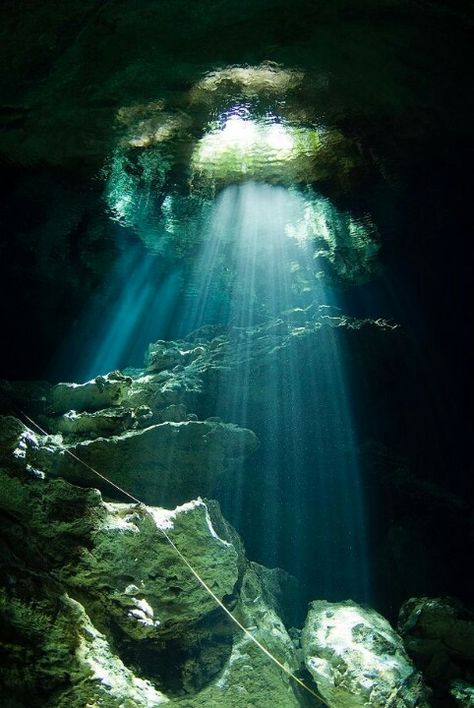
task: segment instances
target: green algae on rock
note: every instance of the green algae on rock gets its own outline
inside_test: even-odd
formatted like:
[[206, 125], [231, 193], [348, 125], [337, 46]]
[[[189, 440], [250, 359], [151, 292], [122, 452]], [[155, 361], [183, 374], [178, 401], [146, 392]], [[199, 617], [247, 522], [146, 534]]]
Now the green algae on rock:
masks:
[[472, 708], [474, 705], [474, 685], [473, 685], [461, 680], [456, 680], [451, 683], [450, 694], [459, 708]]
[[[26, 428], [12, 419], [3, 420], [5, 433], [0, 481], [2, 510], [11, 520], [5, 535], [10, 549], [4, 560], [7, 581], [1, 597], [7, 643], [1, 643], [7, 658], [7, 668], [1, 675], [3, 690], [16, 694], [19, 700], [11, 705], [78, 706], [93, 704], [114, 707], [123, 703], [133, 708], [147, 708], [164, 703], [194, 707], [220, 705], [231, 708], [243, 696], [262, 705], [298, 706], [290, 681], [233, 626], [164, 539], [162, 527], [215, 592], [259, 638], [291, 669], [298, 667], [292, 642], [273, 607], [266, 603], [261, 577], [247, 560], [240, 538], [222, 517], [216, 502], [195, 500], [172, 511], [134, 504], [104, 504], [98, 491], [81, 489], [61, 480], [50, 480], [29, 473], [26, 458], [13, 455]], [[22, 683], [18, 683], [26, 660], [29, 666]], [[153, 661], [145, 659], [142, 646]]]

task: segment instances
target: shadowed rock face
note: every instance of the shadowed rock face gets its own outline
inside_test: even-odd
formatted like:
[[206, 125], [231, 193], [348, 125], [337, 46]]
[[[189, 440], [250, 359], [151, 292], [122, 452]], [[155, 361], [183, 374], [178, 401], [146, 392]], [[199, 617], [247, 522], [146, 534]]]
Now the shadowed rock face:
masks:
[[[105, 471], [112, 481], [147, 503], [160, 503], [166, 506], [173, 505], [179, 501], [189, 500], [198, 494], [210, 494], [219, 476], [235, 461], [252, 452], [259, 445], [256, 436], [250, 431], [229, 424], [188, 421], [180, 423], [163, 423], [137, 431], [128, 432], [111, 438], [101, 438], [71, 446], [70, 450], [88, 464]], [[70, 456], [60, 451], [50, 462], [50, 469], [55, 473], [76, 484], [97, 486], [110, 489], [108, 485], [98, 484], [97, 477], [86, 470]]]
[[398, 627], [408, 652], [419, 669], [423, 671], [427, 681], [434, 689], [436, 700], [448, 702], [450, 695], [459, 706], [469, 706], [472, 701], [473, 688], [472, 681], [474, 666], [474, 615], [455, 598], [410, 598], [400, 609]]

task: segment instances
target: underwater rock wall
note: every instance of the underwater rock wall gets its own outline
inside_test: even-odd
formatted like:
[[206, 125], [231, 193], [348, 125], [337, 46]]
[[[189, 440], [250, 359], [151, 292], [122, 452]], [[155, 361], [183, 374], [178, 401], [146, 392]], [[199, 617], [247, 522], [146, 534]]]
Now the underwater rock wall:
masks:
[[296, 668], [295, 649], [275, 609], [265, 603], [261, 571], [247, 560], [240, 539], [222, 517], [217, 503], [195, 500], [173, 510], [130, 504], [104, 503], [98, 490], [78, 488], [65, 481], [45, 479], [41, 471], [32, 469], [24, 456], [25, 440], [42, 447], [37, 437], [14, 418], [2, 419], [1, 458], [1, 489], [5, 542], [2, 566], [3, 663], [1, 675], [3, 705], [82, 706], [95, 702], [105, 706], [153, 706], [168, 702], [189, 706], [213, 705], [234, 706], [243, 694], [254, 700], [262, 694], [261, 705], [299, 705], [287, 678], [232, 625], [170, 546], [159, 529], [163, 529], [219, 598], [287, 667]]
[[[216, 502], [195, 499], [171, 511], [157, 507], [103, 501], [100, 491], [78, 487], [60, 479], [49, 479], [29, 465], [25, 451], [29, 444], [49, 445], [13, 417], [1, 419], [1, 464], [0, 481], [4, 546], [1, 565], [2, 657], [0, 684], [3, 705], [15, 708], [27, 706], [86, 706], [151, 708], [163, 704], [192, 707], [234, 708], [250, 705], [260, 708], [310, 706], [396, 708], [457, 705], [466, 708], [471, 705], [474, 621], [455, 601], [413, 599], [401, 610], [400, 627], [407, 646], [379, 613], [351, 602], [331, 603], [321, 600], [312, 603], [303, 631], [286, 628], [280, 617], [281, 601], [289, 589], [287, 577], [278, 570], [268, 571], [248, 561], [240, 538], [223, 518]], [[162, 528], [230, 611], [285, 667], [303, 678], [306, 685], [321, 695], [321, 702], [295, 683], [225, 616], [165, 540]], [[406, 651], [424, 666], [426, 678], [437, 690], [435, 703]]]
[[[48, 439], [42, 440], [13, 417], [1, 419], [1, 491], [5, 544], [2, 566], [2, 610], [4, 625], [2, 648], [5, 660], [0, 674], [5, 705], [82, 706], [93, 703], [113, 707], [125, 704], [139, 708], [169, 703], [182, 706], [224, 706], [256, 705], [263, 708], [314, 705], [300, 688], [226, 618], [159, 531], [163, 529], [214, 592], [258, 641], [291, 671], [301, 671], [303, 654], [311, 668], [315, 649], [303, 638], [301, 649], [296, 629], [289, 635], [271, 598], [285, 593], [285, 574], [270, 573], [247, 561], [239, 535], [223, 520], [216, 502], [191, 501], [171, 511], [142, 505], [104, 502], [97, 490], [80, 488], [60, 479], [49, 479], [28, 463], [27, 446], [48, 447]], [[330, 699], [328, 706], [347, 705]], [[372, 656], [375, 664], [382, 662], [382, 656]], [[349, 686], [349, 695], [359, 689]], [[314, 616], [307, 620], [314, 627]]]

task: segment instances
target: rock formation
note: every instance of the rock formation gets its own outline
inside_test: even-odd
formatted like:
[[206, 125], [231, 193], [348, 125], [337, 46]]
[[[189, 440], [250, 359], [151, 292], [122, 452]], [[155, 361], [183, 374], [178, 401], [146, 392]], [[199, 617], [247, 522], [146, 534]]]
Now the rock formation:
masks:
[[[257, 448], [256, 434], [215, 417], [199, 420], [212, 405], [217, 376], [230, 376], [249, 363], [261, 392], [268, 361], [309, 339], [312, 347], [322, 327], [335, 327], [345, 336], [364, 327], [374, 333], [393, 330], [386, 324], [350, 322], [343, 318], [311, 319], [308, 312], [293, 312], [283, 319], [250, 331], [198, 332], [188, 342], [158, 343], [150, 347], [146, 369], [111, 373], [84, 384], [5, 386], [4, 408], [22, 406], [26, 396], [49, 435], [30, 429], [13, 416], [3, 417], [1, 427], [2, 505], [6, 526], [6, 552], [3, 565], [6, 668], [1, 677], [10, 705], [81, 706], [85, 704], [147, 706], [169, 703], [184, 707], [253, 705], [264, 708], [318, 705], [318, 701], [277, 666], [229, 620], [170, 545], [167, 536], [215, 594], [258, 641], [291, 672], [296, 672], [329, 708], [362, 705], [424, 706], [426, 694], [420, 677], [406, 655], [399, 638], [380, 615], [349, 603], [313, 603], [303, 633], [284, 626], [289, 588], [288, 575], [248, 561], [240, 537], [224, 519], [216, 502], [193, 497], [212, 491], [220, 474], [232, 475], [232, 465]], [[124, 495], [92, 471], [96, 470], [149, 505], [124, 503]], [[240, 337], [254, 336], [257, 356], [249, 362], [238, 345]], [[468, 689], [459, 681], [451, 690], [463, 695]], [[29, 668], [21, 687], [18, 678], [26, 663]]]
[[453, 598], [423, 598], [410, 598], [401, 608], [399, 618], [398, 627], [408, 652], [429, 683], [435, 690], [435, 694], [439, 701], [447, 701], [449, 694], [458, 705], [466, 708], [473, 705], [474, 687], [474, 615], [460, 601]]
[[373, 610], [362, 607], [350, 601], [339, 603], [330, 603], [326, 601], [316, 601], [311, 604], [302, 635], [302, 644], [306, 665], [327, 704], [334, 708], [361, 708], [365, 706], [402, 708], [429, 707], [421, 674], [415, 670], [404, 648], [401, 640], [386, 620]]
[[37, 450], [49, 446], [14, 418], [2, 419], [1, 451], [2, 455], [1, 492], [5, 542], [2, 569], [3, 649], [5, 660], [1, 675], [3, 705], [80, 706], [94, 704], [115, 707], [123, 704], [140, 707], [171, 703], [185, 706], [236, 705], [242, 695], [262, 705], [300, 705], [289, 679], [256, 648], [226, 617], [169, 544], [164, 531], [216, 595], [254, 635], [291, 670], [297, 669], [295, 648], [275, 610], [265, 599], [272, 596], [262, 588], [263, 574], [247, 560], [239, 537], [222, 517], [216, 502], [193, 500], [171, 511], [156, 507], [103, 501], [99, 491], [81, 488], [61, 479], [50, 479], [28, 462], [27, 446], [34, 445]]

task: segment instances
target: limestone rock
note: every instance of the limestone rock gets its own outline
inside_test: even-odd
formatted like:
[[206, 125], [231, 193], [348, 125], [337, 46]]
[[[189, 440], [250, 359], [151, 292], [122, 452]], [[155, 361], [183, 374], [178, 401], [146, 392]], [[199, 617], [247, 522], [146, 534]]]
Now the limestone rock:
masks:
[[151, 707], [166, 702], [166, 698], [149, 682], [134, 675], [113, 649], [109, 638], [96, 628], [81, 603], [73, 599], [59, 574], [63, 564], [74, 564], [80, 557], [85, 545], [90, 543], [96, 528], [104, 521], [107, 511], [97, 491], [78, 489], [61, 480], [27, 479], [10, 467], [9, 473], [0, 471], [0, 496], [1, 520], [7, 522], [3, 529], [3, 550], [0, 571], [3, 586], [0, 596], [0, 610], [2, 617], [0, 691], [3, 705], [21, 708], [26, 705], [37, 706], [82, 708], [87, 705], [115, 706], [126, 705], [135, 708]]
[[[9, 465], [14, 464], [33, 474], [48, 474], [55, 477], [62, 477], [75, 484], [99, 488], [109, 495], [121, 498], [120, 492], [74, 457], [68, 454], [67, 450], [84, 462], [145, 503], [153, 503], [171, 507], [200, 495], [210, 495], [219, 476], [230, 470], [234, 463], [253, 452], [258, 445], [258, 440], [252, 431], [230, 424], [190, 420], [177, 423], [167, 422], [109, 437], [73, 442], [74, 437], [81, 439], [77, 430], [69, 444], [65, 444], [61, 435], [51, 436], [37, 435], [15, 418], [7, 416], [0, 419], [0, 460], [3, 456]], [[108, 418], [103, 411], [99, 414], [87, 414], [86, 425], [105, 424]]]
[[278, 616], [282, 618], [286, 626], [301, 626], [301, 618], [297, 615], [298, 601], [298, 596], [300, 589], [298, 581], [295, 577], [280, 568], [268, 568], [252, 561], [250, 564], [256, 576], [259, 578], [265, 603], [274, 609]]
[[[114, 706], [126, 705], [132, 708], [152, 708], [170, 701], [149, 682], [134, 675], [113, 652], [105, 636], [94, 627], [81, 604], [64, 593], [50, 604], [45, 596], [41, 602], [32, 600], [8, 599], [3, 592], [0, 597], [0, 607], [9, 614], [3, 624], [6, 635], [11, 635], [7, 653], [14, 651], [22, 669], [23, 684], [20, 691], [9, 695], [2, 691], [2, 705], [9, 706], [39, 705], [51, 708], [82, 708], [87, 705]], [[3, 665], [2, 679], [13, 683], [15, 679], [13, 662]], [[34, 685], [38, 683], [38, 691], [34, 692]]]
[[166, 539], [163, 530], [220, 599], [232, 595], [239, 577], [239, 554], [231, 542], [220, 538], [213, 526], [208, 508], [202, 500], [194, 500], [172, 511], [151, 507], [142, 507], [126, 504], [108, 504], [106, 517], [95, 532], [92, 547], [83, 553], [80, 561], [63, 569], [68, 585], [88, 594], [94, 604], [114, 620], [127, 635], [135, 639], [150, 638], [177, 638], [190, 630], [191, 624], [199, 621], [216, 608], [215, 602], [206, 592]]
[[30, 476], [42, 476], [43, 472], [35, 466], [37, 465], [31, 460], [42, 454], [42, 450], [49, 447], [44, 436], [39, 436], [29, 429], [19, 420], [12, 416], [0, 416], [0, 464], [4, 465], [18, 473], [20, 470]]
[[[177, 423], [163, 423], [108, 438], [101, 438], [72, 445], [69, 449], [82, 460], [146, 503], [174, 506], [201, 494], [210, 494], [216, 480], [232, 462], [252, 452], [258, 445], [257, 437], [251, 431], [229, 424], [219, 424], [194, 421]], [[96, 486], [110, 494], [115, 494], [113, 488], [61, 449], [57, 448], [46, 462], [50, 471], [78, 485]]]
[[[4, 629], [0, 642], [5, 668], [0, 674], [0, 695], [15, 697], [11, 706], [81, 707], [86, 706], [145, 708], [165, 703], [190, 708], [246, 706], [294, 708], [302, 704], [292, 680], [231, 623], [172, 548], [162, 531], [172, 540], [213, 591], [254, 636], [291, 670], [298, 670], [297, 657], [289, 635], [274, 608], [266, 600], [274, 591], [264, 588], [265, 574], [247, 561], [241, 540], [223, 518], [216, 502], [196, 500], [171, 511], [131, 504], [105, 504], [97, 490], [79, 488], [61, 479], [24, 476], [24, 462], [0, 472], [0, 505], [7, 522], [5, 529], [5, 548], [0, 569], [6, 585], [0, 597]], [[27, 429], [10, 418], [6, 427], [10, 453]]]
[[102, 409], [121, 404], [126, 397], [127, 392], [132, 383], [131, 377], [125, 376], [120, 371], [115, 371], [103, 376], [99, 376], [94, 379], [83, 384], [69, 383], [59, 383], [52, 388], [50, 394], [50, 404], [52, 412], [59, 414], [72, 410], [80, 412]]
[[380, 708], [413, 708], [427, 705], [425, 691], [421, 677], [407, 656], [400, 638], [385, 619], [373, 610], [358, 605], [350, 601], [331, 603], [324, 601], [314, 601], [311, 605], [302, 635], [302, 643], [306, 666], [314, 679], [322, 696], [330, 708], [361, 708], [369, 706]]
[[[85, 705], [89, 705], [95, 701], [99, 705], [126, 705], [132, 708], [152, 708], [156, 706], [169, 703], [168, 699], [149, 682], [134, 675], [113, 652], [104, 635], [94, 627], [81, 604], [65, 594], [61, 599], [64, 608], [60, 620], [72, 624], [76, 633], [76, 645], [72, 662], [68, 670], [73, 687], [62, 694], [55, 704], [59, 708], [81, 708]], [[71, 633], [71, 626], [63, 632]]]
[[148, 370], [157, 372], [189, 363], [206, 352], [205, 348], [199, 346], [182, 348], [177, 343], [160, 340], [149, 346], [146, 358], [146, 365]]
[[34, 434], [26, 428], [22, 422], [13, 416], [0, 416], [0, 452], [2, 455], [17, 457], [21, 456], [20, 451], [26, 449], [28, 439], [31, 442], [35, 441]]
[[126, 407], [106, 408], [98, 411], [81, 413], [71, 410], [64, 414], [53, 418], [48, 417], [48, 431], [55, 433], [59, 433], [72, 438], [80, 438], [104, 436], [118, 434], [127, 430], [134, 429], [152, 419], [152, 412], [147, 406], [141, 406], [136, 409]]
[[192, 409], [195, 401], [203, 392], [203, 383], [197, 372], [190, 366], [185, 366], [177, 371], [162, 371], [158, 373], [138, 371], [133, 377], [133, 381], [127, 396], [127, 404], [133, 407], [144, 405], [149, 406], [155, 414], [161, 415], [161, 411], [175, 405], [186, 405], [188, 409]]
[[[304, 691], [296, 683], [262, 652], [248, 636], [242, 633], [234, 638], [230, 655], [222, 671], [216, 680], [192, 698], [186, 698], [179, 701], [178, 705], [182, 708], [207, 708], [211, 706], [222, 708], [235, 708], [247, 706], [262, 708], [296, 708], [300, 706], [316, 706], [310, 694], [304, 695]], [[264, 597], [265, 591], [254, 564], [250, 564], [246, 569], [242, 583], [239, 601], [234, 613], [251, 634], [283, 664], [291, 671], [298, 672], [297, 658], [293, 644], [281, 620], [273, 609], [266, 604]]]
[[172, 404], [159, 411], [160, 416], [163, 421], [172, 422], [182, 422], [187, 420], [187, 414], [186, 407], [182, 404]]
[[408, 653], [423, 671], [428, 681], [436, 684], [456, 677], [463, 678], [468, 671], [474, 672], [474, 616], [455, 598], [410, 598], [402, 607], [399, 616], [399, 630], [404, 640]]

